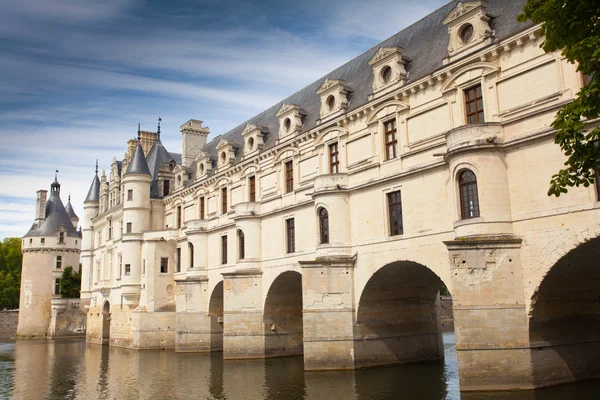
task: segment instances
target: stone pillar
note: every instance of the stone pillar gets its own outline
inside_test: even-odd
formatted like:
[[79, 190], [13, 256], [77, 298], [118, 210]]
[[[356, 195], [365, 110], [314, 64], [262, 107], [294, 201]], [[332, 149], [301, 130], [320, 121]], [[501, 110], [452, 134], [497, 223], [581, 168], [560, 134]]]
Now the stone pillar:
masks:
[[196, 276], [181, 280], [177, 280], [176, 309], [176, 339], [175, 348], [177, 352], [209, 352], [213, 350], [212, 346], [211, 317], [208, 309], [209, 305], [208, 280], [208, 276]]
[[240, 359], [263, 358], [265, 354], [264, 349], [264, 334], [262, 288], [262, 271], [257, 269], [247, 269], [223, 274], [224, 280], [224, 312], [223, 359]]
[[521, 239], [510, 236], [499, 236], [471, 239], [467, 238], [444, 242], [448, 248], [452, 271], [453, 304], [459, 377], [461, 391], [524, 389], [533, 388], [531, 361], [520, 256]]
[[304, 369], [312, 370], [354, 369], [354, 341], [353, 332], [355, 319], [354, 300], [354, 268], [355, 260], [350, 257], [332, 257], [300, 262], [302, 269], [303, 309]]

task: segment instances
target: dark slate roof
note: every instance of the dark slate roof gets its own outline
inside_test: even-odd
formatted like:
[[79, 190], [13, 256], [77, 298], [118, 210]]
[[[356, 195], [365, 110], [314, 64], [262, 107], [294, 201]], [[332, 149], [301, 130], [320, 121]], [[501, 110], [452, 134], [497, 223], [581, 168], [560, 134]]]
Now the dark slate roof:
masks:
[[84, 199], [84, 203], [91, 202], [99, 202], [100, 182], [97, 172], [96, 173], [92, 182], [85, 200]]
[[178, 160], [173, 157], [173, 154], [168, 152], [160, 140], [152, 146], [146, 158], [149, 170], [152, 176], [152, 180], [150, 190], [150, 195], [153, 199], [159, 197], [159, 194], [157, 180], [159, 170], [164, 164], [168, 163], [172, 160], [179, 164], [181, 163], [181, 159], [180, 155]]
[[75, 219], [78, 221], [80, 220], [74, 211], [70, 201], [70, 197], [69, 195], [69, 199], [65, 207], [66, 212], [67, 210], [67, 214], [68, 214], [70, 219]]
[[[368, 95], [372, 93], [373, 69], [368, 63], [380, 47], [400, 46], [405, 49], [403, 55], [410, 60], [406, 67], [408, 74], [407, 85], [443, 68], [442, 59], [448, 55], [447, 47], [449, 42], [448, 28], [441, 22], [452, 10], [459, 1], [455, 0], [447, 4], [335, 70], [228, 132], [213, 139], [202, 150], [207, 153], [216, 154], [216, 147], [221, 139], [240, 144], [244, 143], [241, 134], [247, 124], [256, 124], [268, 127], [270, 133], [265, 138], [265, 149], [273, 147], [278, 137], [279, 122], [276, 113], [284, 103], [300, 105], [307, 113], [304, 122], [304, 132], [314, 128], [319, 117], [320, 98], [316, 91], [325, 79], [342, 79], [352, 90], [348, 111], [361, 107], [368, 102]], [[520, 23], [516, 19], [527, 0], [489, 0], [488, 15], [492, 17], [491, 24], [496, 40], [500, 41], [532, 26], [532, 22]], [[243, 156], [244, 151], [242, 147], [236, 156]]]
[[125, 175], [132, 174], [151, 175], [146, 158], [144, 155], [142, 147], [139, 141], [129, 163]]
[[60, 186], [58, 185], [57, 190], [54, 190], [55, 184], [53, 183], [52, 185], [50, 198], [46, 201], [45, 216], [45, 220], [40, 223], [41, 224], [34, 223], [27, 234], [23, 237], [44, 236], [49, 236], [56, 235], [62, 226], [67, 236], [80, 237], [80, 233], [74, 228], [69, 215], [60, 198]]

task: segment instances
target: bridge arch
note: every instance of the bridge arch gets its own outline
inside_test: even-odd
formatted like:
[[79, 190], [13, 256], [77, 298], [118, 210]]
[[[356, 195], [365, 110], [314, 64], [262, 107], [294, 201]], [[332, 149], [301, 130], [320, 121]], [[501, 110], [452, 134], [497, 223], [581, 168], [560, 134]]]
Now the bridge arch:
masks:
[[[531, 356], [533, 371], [534, 386], [545, 386], [600, 377], [600, 281], [600, 236], [594, 231], [587, 230], [580, 233], [561, 238], [561, 246], [557, 246], [553, 252], [543, 260], [542, 268], [545, 274], [531, 296], [529, 308], [529, 338], [532, 349]], [[596, 236], [591, 238], [592, 231]]]
[[443, 347], [439, 296], [439, 292], [444, 283], [440, 277], [429, 268], [417, 262], [404, 260], [387, 263], [373, 273], [369, 278], [361, 292], [357, 293], [358, 300], [354, 330], [354, 347], [356, 367], [360, 367], [428, 360], [443, 359]]
[[223, 317], [224, 299], [223, 282], [222, 280], [214, 286], [209, 299], [208, 310], [208, 315], [210, 319], [210, 351], [223, 351]]
[[265, 357], [271, 357], [299, 355], [303, 353], [302, 274], [296, 271], [288, 270], [278, 275], [270, 285], [266, 295], [263, 311], [263, 317], [265, 337]]

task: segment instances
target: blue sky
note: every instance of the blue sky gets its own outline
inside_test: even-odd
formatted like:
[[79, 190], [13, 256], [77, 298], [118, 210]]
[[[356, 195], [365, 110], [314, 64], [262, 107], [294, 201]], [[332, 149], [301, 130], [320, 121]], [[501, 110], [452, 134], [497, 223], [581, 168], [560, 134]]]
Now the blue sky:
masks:
[[48, 189], [58, 168], [64, 204], [70, 191], [77, 215], [83, 216], [83, 200], [93, 176], [95, 159], [99, 159], [100, 169], [108, 169], [113, 157], [122, 158], [127, 140], [135, 136], [138, 122], [146, 130], [155, 130], [158, 116], [162, 117], [163, 142], [170, 151], [181, 152], [179, 126], [191, 118], [203, 120], [213, 137], [229, 130], [334, 69], [446, 3], [446, 0], [394, 1], [372, 0], [235, 1], [49, 0], [3, 1], [0, 23], [0, 178], [0, 238], [24, 235], [33, 221], [36, 189]]

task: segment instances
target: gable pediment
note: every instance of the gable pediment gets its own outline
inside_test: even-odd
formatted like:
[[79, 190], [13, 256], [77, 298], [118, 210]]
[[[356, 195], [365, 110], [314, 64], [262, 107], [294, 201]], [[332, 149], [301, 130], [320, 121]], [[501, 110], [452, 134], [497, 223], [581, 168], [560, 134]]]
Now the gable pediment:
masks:
[[466, 14], [470, 14], [470, 12], [475, 10], [480, 7], [484, 7], [487, 6], [487, 1], [481, 0], [479, 1], [459, 2], [453, 10], [443, 19], [442, 23], [446, 25], [459, 18]]
[[373, 65], [380, 61], [388, 58], [394, 55], [403, 53], [403, 48], [396, 46], [390, 47], [380, 47], [373, 57], [368, 61], [369, 65]]

